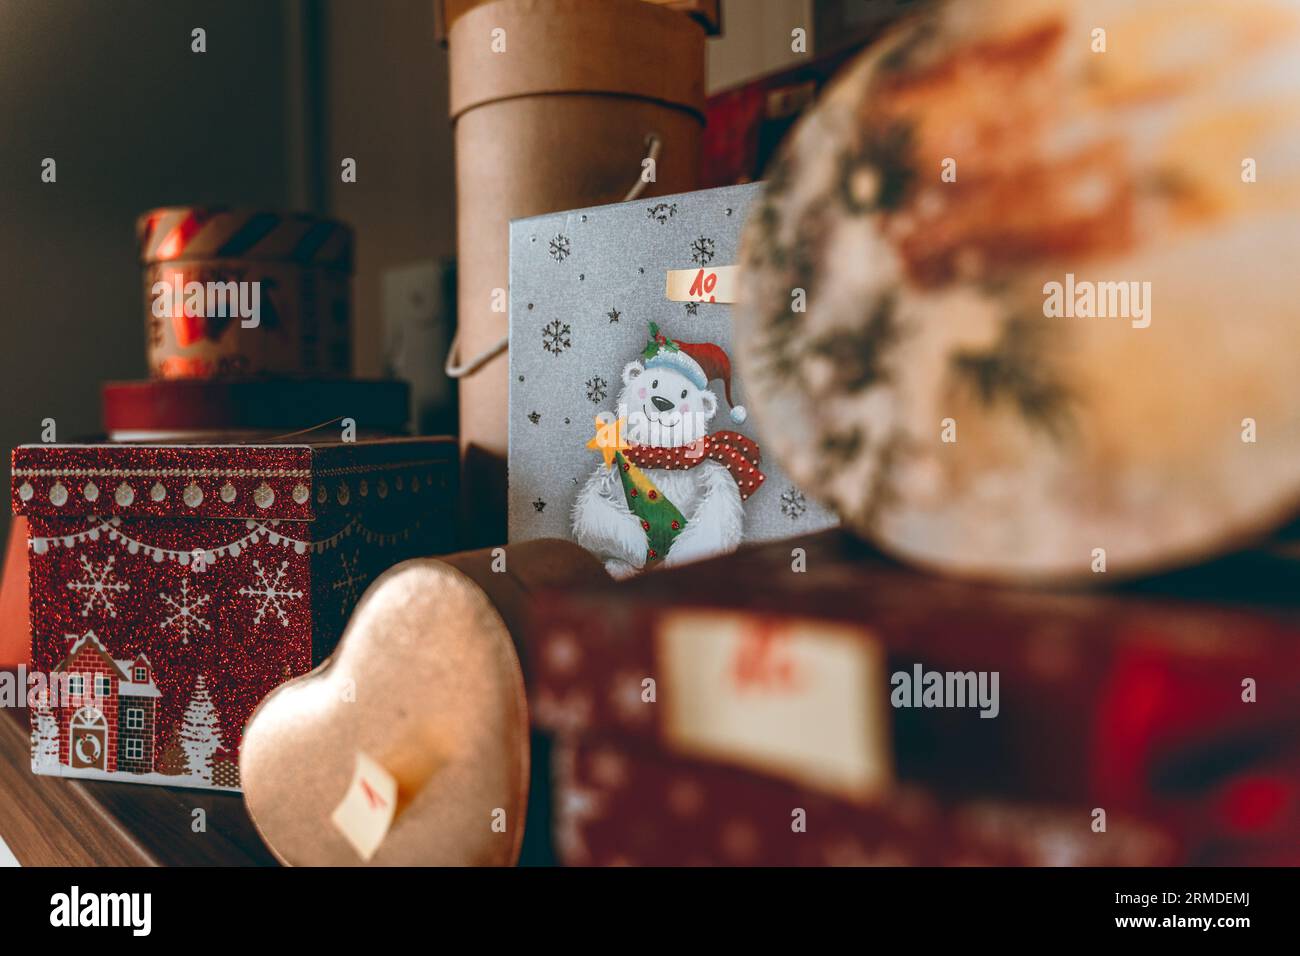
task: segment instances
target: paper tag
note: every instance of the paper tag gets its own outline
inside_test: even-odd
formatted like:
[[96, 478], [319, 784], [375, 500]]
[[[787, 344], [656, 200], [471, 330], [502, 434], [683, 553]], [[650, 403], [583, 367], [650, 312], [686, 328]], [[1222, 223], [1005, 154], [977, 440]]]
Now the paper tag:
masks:
[[667, 271], [666, 297], [672, 301], [716, 303], [731, 303], [736, 302], [737, 266], [721, 266], [714, 268], [699, 268]]
[[366, 754], [358, 752], [353, 779], [342, 801], [333, 812], [331, 819], [336, 828], [345, 836], [363, 860], [369, 861], [382, 843], [391, 826], [395, 813], [398, 791], [397, 781], [386, 769]]
[[863, 629], [804, 619], [764, 619], [749, 615], [686, 611], [665, 616], [656, 635], [667, 743], [679, 752], [738, 764], [853, 799], [866, 799], [881, 791], [893, 778], [885, 654]]

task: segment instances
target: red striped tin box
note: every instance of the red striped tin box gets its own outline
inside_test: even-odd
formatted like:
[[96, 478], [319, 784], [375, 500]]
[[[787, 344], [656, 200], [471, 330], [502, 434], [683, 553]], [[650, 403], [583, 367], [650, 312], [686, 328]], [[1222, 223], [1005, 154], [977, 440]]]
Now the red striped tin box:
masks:
[[343, 223], [303, 214], [217, 206], [182, 206], [153, 209], [137, 219], [137, 243], [144, 274], [144, 299], [150, 372], [156, 379], [271, 376], [345, 376], [350, 370], [350, 291], [353, 249], [352, 229]]

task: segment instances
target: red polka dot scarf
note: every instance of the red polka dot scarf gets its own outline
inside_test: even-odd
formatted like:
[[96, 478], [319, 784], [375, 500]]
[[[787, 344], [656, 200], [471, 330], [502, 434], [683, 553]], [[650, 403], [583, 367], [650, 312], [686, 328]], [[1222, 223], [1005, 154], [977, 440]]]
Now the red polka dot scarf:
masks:
[[726, 466], [738, 487], [742, 500], [746, 500], [762, 485], [766, 476], [760, 471], [761, 455], [758, 445], [750, 439], [734, 431], [720, 431], [703, 437], [691, 445], [669, 448], [640, 445], [630, 445], [624, 452], [626, 459], [640, 468], [690, 469], [707, 460], [717, 461]]

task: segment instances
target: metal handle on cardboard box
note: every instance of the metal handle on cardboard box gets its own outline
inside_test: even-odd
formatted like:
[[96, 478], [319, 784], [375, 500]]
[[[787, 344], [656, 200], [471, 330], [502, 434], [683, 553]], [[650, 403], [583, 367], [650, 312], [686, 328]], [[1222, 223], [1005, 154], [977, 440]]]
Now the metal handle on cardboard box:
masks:
[[[464, 364], [459, 363], [459, 326], [451, 342], [444, 368], [445, 373], [449, 378], [457, 379], [473, 375], [496, 357], [508, 350], [510, 337], [504, 336]], [[643, 139], [648, 150], [640, 165], [644, 171], [647, 159], [653, 164], [657, 163], [663, 141], [658, 133], [651, 132]], [[623, 197], [622, 202], [629, 202], [638, 198], [644, 191], [648, 182], [639, 172], [636, 181]]]

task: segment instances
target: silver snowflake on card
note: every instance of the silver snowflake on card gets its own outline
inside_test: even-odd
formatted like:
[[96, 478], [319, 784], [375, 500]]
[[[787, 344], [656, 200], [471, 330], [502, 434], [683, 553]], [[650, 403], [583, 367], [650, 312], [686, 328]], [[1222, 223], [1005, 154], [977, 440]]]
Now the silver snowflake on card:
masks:
[[606, 380], [598, 376], [595, 376], [586, 382], [586, 392], [588, 400], [594, 403], [598, 404], [604, 400], [608, 393], [608, 384]]
[[117, 617], [116, 608], [113, 602], [113, 595], [125, 593], [131, 589], [129, 583], [115, 580], [114, 568], [115, 556], [110, 556], [103, 562], [92, 562], [83, 555], [79, 557], [83, 575], [82, 580], [65, 584], [67, 588], [82, 595], [84, 602], [81, 613], [83, 617], [89, 616], [96, 607], [102, 607], [103, 612], [110, 617]]
[[534, 425], [540, 424], [541, 417], [540, 413], [536, 411], [532, 411], [527, 416], [528, 420]]
[[675, 214], [678, 208], [676, 203], [658, 203], [647, 208], [647, 212], [648, 218], [661, 224], [668, 222]]
[[798, 520], [807, 510], [807, 502], [803, 493], [793, 487], [782, 493], [781, 498], [781, 512], [792, 520]]
[[607, 314], [606, 312], [610, 324], [618, 323], [622, 314], [618, 309], [611, 309]]
[[255, 558], [253, 568], [258, 580], [256, 587], [245, 586], [239, 589], [238, 594], [251, 597], [260, 602], [254, 617], [254, 623], [260, 623], [269, 611], [275, 615], [283, 627], [290, 623], [285, 608], [285, 602], [303, 597], [303, 591], [284, 587], [284, 580], [289, 564], [287, 560], [282, 562], [274, 574], [268, 573]]
[[542, 329], [542, 343], [544, 350], [558, 356], [564, 351], [571, 348], [571, 330], [570, 326], [557, 320], [553, 320]]
[[687, 316], [694, 317], [698, 315], [699, 303], [693, 302], [684, 303], [685, 311]]
[[549, 255], [558, 262], [564, 261], [571, 253], [571, 248], [569, 239], [560, 233], [550, 240], [549, 245]]
[[360, 559], [359, 553], [348, 554], [340, 550], [339, 554], [341, 567], [340, 574], [331, 584], [332, 591], [340, 592], [340, 611], [343, 616], [347, 615], [359, 598], [361, 589], [367, 579], [364, 571], [359, 571]]
[[159, 596], [161, 601], [172, 613], [161, 621], [161, 628], [166, 629], [173, 628], [181, 635], [181, 644], [188, 644], [190, 636], [200, 631], [211, 631], [211, 626], [199, 615], [199, 610], [211, 600], [209, 595], [189, 595], [188, 578], [182, 578], [178, 596], [160, 592]]
[[693, 241], [691, 245], [692, 261], [702, 266], [707, 265], [715, 258], [716, 246], [714, 240], [701, 235], [697, 240]]

